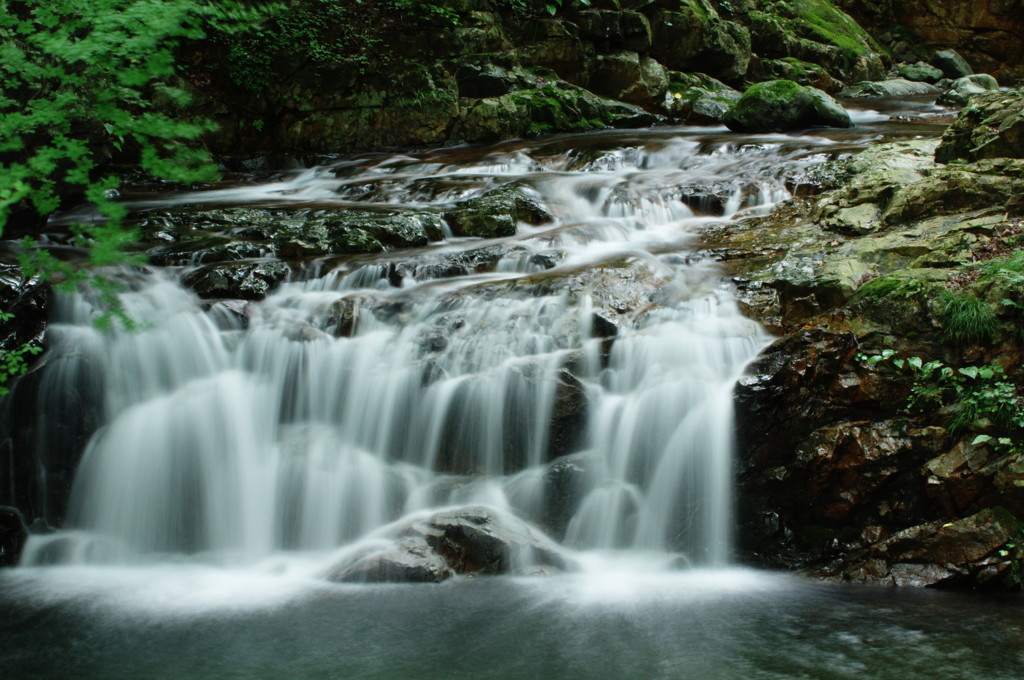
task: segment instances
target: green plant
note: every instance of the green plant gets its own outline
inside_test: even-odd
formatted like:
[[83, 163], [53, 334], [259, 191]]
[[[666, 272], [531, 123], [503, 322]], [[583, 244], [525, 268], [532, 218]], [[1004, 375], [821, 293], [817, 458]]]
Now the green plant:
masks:
[[858, 354], [856, 359], [865, 365], [891, 364], [897, 371], [912, 376], [913, 381], [906, 405], [908, 412], [929, 413], [944, 410], [946, 414], [946, 424], [952, 434], [957, 435], [972, 430], [988, 429], [996, 434], [981, 433], [972, 442], [976, 444], [989, 443], [1001, 448], [1018, 451], [1017, 443], [1024, 432], [1024, 411], [1021, 407], [1022, 397], [1015, 383], [1007, 379], [1001, 366], [989, 365], [954, 368], [938, 360], [926, 361], [920, 357], [900, 358], [894, 350], [886, 349], [875, 355]]
[[[111, 159], [134, 164], [152, 176], [180, 183], [216, 178], [217, 166], [196, 141], [212, 124], [183, 115], [189, 96], [173, 83], [176, 49], [183, 41], [201, 38], [209, 28], [227, 33], [258, 18], [261, 13], [236, 3], [201, 0], [0, 0], [0, 233], [22, 236], [21, 273], [67, 288], [89, 283], [111, 306], [106, 322], [117, 316], [128, 321], [114, 302], [116, 286], [95, 268], [140, 261], [125, 249], [137, 239], [134, 232], [121, 227], [128, 210], [116, 200], [117, 174], [110, 169]], [[38, 242], [38, 233], [48, 216], [63, 207], [79, 203], [90, 203], [98, 217], [70, 225], [60, 239], [83, 250], [84, 257], [60, 260]], [[0, 384], [23, 371], [25, 358], [39, 349], [24, 345], [0, 355]], [[5, 311], [0, 322], [9, 322], [13, 317]]]
[[945, 339], [960, 345], [982, 342], [990, 338], [996, 329], [997, 323], [995, 312], [990, 304], [978, 297], [968, 294], [956, 294], [946, 291], [941, 300], [940, 320], [943, 326]]

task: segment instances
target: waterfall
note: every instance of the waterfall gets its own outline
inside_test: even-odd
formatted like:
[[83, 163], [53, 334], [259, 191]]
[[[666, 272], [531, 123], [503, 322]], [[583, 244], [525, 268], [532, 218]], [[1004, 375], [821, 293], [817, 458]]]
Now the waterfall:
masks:
[[[580, 150], [536, 147], [370, 159], [307, 172], [269, 187], [226, 189], [174, 197], [182, 203], [223, 203], [340, 201], [432, 211], [500, 185], [515, 183], [554, 216], [549, 225], [519, 225], [518, 236], [502, 239], [493, 268], [438, 276], [442, 263], [484, 247], [478, 240], [451, 238], [424, 250], [398, 251], [297, 272], [264, 300], [240, 306], [205, 302], [181, 286], [173, 269], [139, 275], [120, 296], [137, 329], [101, 331], [90, 325], [96, 312], [82, 295], [62, 297], [53, 320], [41, 407], [60, 414], [63, 375], [88, 373], [103, 423], [87, 444], [74, 482], [65, 531], [31, 540], [26, 562], [142, 562], [189, 559], [224, 565], [251, 565], [278, 554], [326, 553], [359, 541], [393, 522], [431, 510], [476, 503], [518, 516], [572, 551], [676, 553], [692, 564], [715, 565], [729, 562], [732, 518], [732, 384], [769, 339], [757, 324], [742, 316], [717, 266], [691, 254], [695, 230], [786, 198], [784, 176], [810, 161], [781, 142], [734, 148], [665, 135], [640, 143]], [[565, 496], [551, 495], [553, 469], [574, 471]]]

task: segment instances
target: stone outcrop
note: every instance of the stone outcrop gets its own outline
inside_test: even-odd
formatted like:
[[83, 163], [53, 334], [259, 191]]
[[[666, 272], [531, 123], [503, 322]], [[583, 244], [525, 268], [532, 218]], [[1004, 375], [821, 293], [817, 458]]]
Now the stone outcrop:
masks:
[[1014, 91], [985, 93], [974, 96], [955, 122], [949, 127], [936, 151], [936, 160], [945, 163], [957, 160], [974, 161], [997, 158], [1024, 158], [1024, 91], [1019, 89]]
[[[881, 78], [885, 69], [881, 50], [866, 32], [828, 0], [722, 3], [705, 0], [564, 8], [552, 16], [528, 6], [516, 9], [491, 0], [439, 0], [435, 12], [418, 20], [389, 18], [386, 29], [358, 24], [347, 42], [332, 35], [305, 36], [321, 45], [314, 55], [292, 53], [290, 46], [260, 38], [227, 38], [198, 46], [191, 52], [187, 77], [198, 97], [190, 113], [212, 117], [221, 128], [206, 139], [220, 153], [257, 155], [257, 159], [238, 158], [234, 163], [259, 162], [258, 155], [271, 154], [268, 166], [300, 161], [303, 154], [486, 141], [551, 132], [651, 125], [666, 117], [684, 122], [720, 122], [723, 105], [713, 89], [698, 97], [681, 92], [672, 73], [695, 75], [739, 87], [744, 81], [787, 78], [834, 93], [845, 82]], [[299, 3], [293, 11], [304, 15], [331, 10]], [[372, 52], [348, 43], [366, 38], [374, 40]]]
[[969, 3], [958, 0], [837, 0], [837, 5], [866, 26], [874, 29], [883, 42], [898, 43], [909, 34], [913, 41], [923, 44], [925, 51], [953, 48], [961, 53], [976, 71], [955, 74], [947, 73], [947, 77], [959, 77], [975, 72], [989, 73], [998, 76], [1010, 85], [1024, 76], [1024, 9], [1018, 0], [973, 0]]
[[[905, 361], [912, 356], [956, 369], [997, 364], [1007, 373], [1001, 389], [1016, 390], [1024, 351], [1018, 333], [1014, 271], [1024, 219], [1024, 166], [1011, 147], [971, 154], [998, 136], [999, 120], [1015, 120], [1016, 93], [995, 93], [976, 97], [979, 106], [949, 130], [940, 145], [960, 162], [943, 165], [935, 161], [936, 141], [912, 141], [874, 147], [839, 165], [822, 193], [783, 207], [758, 227], [723, 233], [707, 231], [708, 247], [727, 261], [746, 309], [782, 336], [752, 364], [736, 389], [739, 432], [741, 542], [753, 562], [804, 568], [827, 578], [903, 586], [1019, 587], [1021, 520], [1024, 516], [1024, 458], [995, 439], [1002, 426], [985, 419], [956, 424], [957, 403], [948, 391], [941, 406], [921, 403], [921, 383]], [[957, 340], [948, 300], [976, 299], [994, 321], [985, 334]], [[885, 349], [905, 368], [877, 357]], [[991, 118], [993, 129], [970, 136]]]

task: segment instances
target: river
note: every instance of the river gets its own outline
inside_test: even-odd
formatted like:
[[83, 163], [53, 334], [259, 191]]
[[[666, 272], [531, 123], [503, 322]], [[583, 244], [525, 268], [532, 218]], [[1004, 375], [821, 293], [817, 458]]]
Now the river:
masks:
[[[76, 411], [69, 383], [81, 384], [101, 414], [75, 474], [64, 531], [31, 537], [22, 567], [1, 573], [0, 665], [6, 677], [146, 678], [379, 677], [908, 678], [1019, 677], [1024, 635], [1012, 602], [944, 593], [908, 593], [828, 585], [734, 566], [731, 385], [772, 337], [740, 313], [718, 263], [700, 249], [702, 228], [766, 213], [823, 162], [882, 140], [936, 135], [942, 113], [926, 102], [876, 102], [853, 112], [857, 128], [788, 135], [738, 136], [716, 128], [666, 128], [551, 137], [496, 145], [334, 159], [308, 170], [233, 182], [201, 192], [125, 196], [140, 215], [240, 207], [268, 210], [283, 224], [311, 211], [366, 210], [436, 220], [445, 234], [428, 245], [354, 257], [310, 256], [293, 261], [286, 281], [261, 300], [199, 300], [179, 280], [209, 263], [207, 254], [165, 256], [171, 266], [130, 274], [120, 301], [138, 328], [105, 332], [92, 325], [98, 309], [88, 295], [65, 296], [56, 303], [39, 405], [56, 416]], [[424, 520], [481, 508], [525, 537], [494, 578], [459, 576], [430, 585], [339, 584], [324, 580], [405, 544]], [[486, 240], [456, 236], [438, 216], [501, 187], [513, 187], [544, 219]], [[42, 447], [67, 445], [44, 430]], [[276, 263], [264, 242], [254, 259]]]

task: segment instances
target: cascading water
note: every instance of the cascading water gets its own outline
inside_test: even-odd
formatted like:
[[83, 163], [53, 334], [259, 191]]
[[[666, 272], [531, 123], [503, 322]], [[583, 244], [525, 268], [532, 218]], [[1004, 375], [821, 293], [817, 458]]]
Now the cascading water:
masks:
[[[749, 210], [761, 210], [785, 196], [784, 177], [817, 160], [778, 137], [747, 146], [704, 144], [668, 135], [640, 144], [578, 150], [515, 149], [464, 162], [451, 154], [379, 159], [313, 170], [279, 185], [191, 194], [182, 201], [308, 203], [437, 210], [502, 184], [519, 186], [554, 216], [549, 225], [519, 225], [519, 235], [494, 242], [451, 238], [430, 248], [314, 267], [316, 275], [296, 275], [264, 300], [244, 306], [201, 302], [164, 271], [133, 280], [121, 300], [139, 329], [104, 333], [89, 325], [94, 312], [83, 297], [63, 297], [50, 331], [50, 363], [40, 399], [60, 402], [60, 375], [90, 370], [103, 401], [103, 425], [89, 443], [77, 473], [65, 532], [31, 541], [26, 562], [136, 562], [189, 557], [218, 564], [249, 565], [283, 553], [324, 553], [359, 540], [402, 518], [449, 506], [484, 505], [525, 518], [571, 550], [674, 552], [697, 564], [724, 564], [730, 557], [732, 384], [768, 337], [740, 313], [713, 265], [685, 255], [696, 227]], [[498, 252], [484, 272], [466, 266], [457, 277], [438, 265], [483, 249]], [[552, 469], [562, 462], [574, 471], [569, 497], [551, 495]]]

